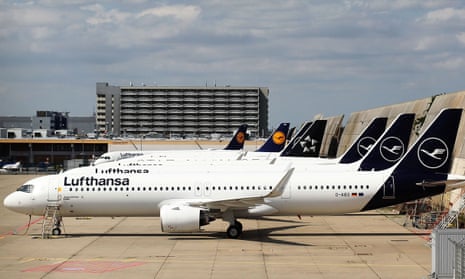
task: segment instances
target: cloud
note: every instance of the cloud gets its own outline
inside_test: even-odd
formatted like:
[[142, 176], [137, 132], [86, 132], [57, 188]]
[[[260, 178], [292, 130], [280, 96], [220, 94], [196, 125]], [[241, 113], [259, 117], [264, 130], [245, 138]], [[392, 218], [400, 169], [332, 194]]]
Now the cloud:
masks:
[[189, 5], [173, 5], [171, 6], [164, 6], [148, 9], [141, 12], [136, 15], [136, 18], [139, 18], [147, 16], [164, 17], [173, 17], [178, 20], [184, 22], [190, 22], [198, 18], [201, 11], [200, 7]]
[[423, 22], [431, 24], [437, 23], [446, 22], [454, 20], [465, 21], [465, 9], [445, 8], [441, 9], [428, 12], [422, 20]]
[[[464, 79], [457, 74], [463, 66], [465, 7], [460, 1], [384, 0], [366, 1], [356, 0], [306, 1], [300, 0], [284, 1], [223, 1], [213, 0], [191, 1], [105, 1], [75, 0], [70, 1], [40, 0], [21, 4], [0, 1], [0, 84], [9, 101], [0, 103], [0, 112], [23, 111], [19, 103], [29, 96], [36, 98], [32, 103], [45, 108], [54, 98], [74, 114], [90, 113], [95, 105], [95, 82], [107, 81], [113, 84], [141, 83], [167, 85], [183, 85], [226, 84], [270, 87], [271, 122], [286, 120], [295, 122], [314, 113], [337, 114], [383, 105], [465, 88]], [[74, 99], [72, 103], [66, 103], [66, 93], [86, 96]]]

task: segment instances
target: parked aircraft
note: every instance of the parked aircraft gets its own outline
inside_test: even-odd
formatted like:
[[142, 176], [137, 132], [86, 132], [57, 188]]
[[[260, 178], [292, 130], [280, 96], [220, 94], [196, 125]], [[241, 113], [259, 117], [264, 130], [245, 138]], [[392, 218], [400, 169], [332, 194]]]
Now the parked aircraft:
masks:
[[20, 170], [21, 166], [21, 162], [19, 160], [18, 162], [10, 164], [4, 164], [0, 170], [2, 172], [16, 172]]
[[[98, 165], [105, 163], [126, 159], [155, 153], [160, 151], [155, 151], [151, 150], [149, 151], [117, 151], [107, 152], [101, 155], [93, 164]], [[225, 147], [224, 150], [239, 150], [243, 149], [246, 137], [246, 133], [248, 125], [243, 123], [234, 134], [229, 142]], [[174, 152], [182, 154], [185, 151], [174, 151]], [[162, 150], [161, 153], [167, 152]]]
[[[378, 170], [384, 170], [394, 165], [404, 155], [407, 150], [415, 114], [411, 113], [404, 113], [398, 115], [380, 137], [372, 144], [370, 143], [369, 148], [363, 149], [367, 153], [351, 152], [367, 141], [363, 134], [341, 158], [337, 159], [312, 158], [308, 159], [282, 156], [277, 157], [277, 161], [292, 161], [294, 166], [302, 166], [311, 171], [325, 171], [329, 172], [334, 170], [341, 171], [345, 170], [349, 171]], [[359, 160], [359, 157], [362, 153], [363, 155]], [[348, 156], [354, 156], [350, 159]]]
[[[265, 164], [217, 165], [208, 166], [188, 165], [119, 167], [106, 165], [85, 167], [54, 175], [36, 178], [27, 182], [4, 199], [4, 206], [13, 211], [29, 215], [43, 215], [48, 203], [60, 203], [60, 213], [62, 217], [95, 216], [160, 216], [162, 232], [196, 232], [217, 218], [230, 222], [226, 234], [231, 238], [238, 238], [243, 230], [238, 218], [251, 218], [273, 215], [329, 215], [365, 211], [439, 194], [465, 185], [465, 176], [448, 174], [452, 160], [452, 154], [463, 109], [446, 109], [441, 112], [398, 162], [394, 166], [382, 171], [351, 171], [313, 172], [300, 168], [294, 168], [292, 163]], [[58, 226], [53, 229], [53, 234], [61, 234]]]
[[[242, 152], [238, 154], [233, 154], [229, 152], [171, 152], [156, 152], [143, 156], [129, 160], [122, 160], [118, 162], [123, 166], [140, 165], [187, 164], [196, 163], [215, 164], [219, 162], [241, 163], [239, 161], [262, 161], [267, 162], [278, 159], [298, 161], [298, 158], [304, 155], [306, 161], [309, 157], [315, 157], [319, 152], [326, 125], [326, 120], [315, 120], [317, 121], [304, 123], [302, 127], [281, 153], [277, 152], [262, 152], [254, 151]], [[371, 121], [347, 151], [340, 157], [335, 159], [319, 158], [312, 158], [308, 161], [311, 165], [318, 164], [324, 164], [333, 165], [340, 162], [349, 163], [359, 161], [376, 141], [383, 132], [386, 126], [387, 118], [383, 117], [378, 117]], [[360, 145], [366, 145], [366, 149], [360, 150]], [[273, 144], [272, 137], [266, 143]], [[306, 148], [310, 151], [306, 153]]]

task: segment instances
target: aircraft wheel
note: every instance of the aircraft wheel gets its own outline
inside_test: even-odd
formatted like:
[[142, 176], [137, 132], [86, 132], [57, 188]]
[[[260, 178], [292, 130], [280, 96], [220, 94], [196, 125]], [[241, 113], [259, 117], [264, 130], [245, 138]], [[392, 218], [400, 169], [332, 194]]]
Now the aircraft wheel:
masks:
[[242, 233], [242, 225], [237, 225], [237, 223], [233, 225], [230, 225], [227, 230], [227, 234], [229, 238], [231, 238], [235, 239], [239, 237]]
[[61, 235], [61, 231], [60, 228], [54, 228], [52, 231], [52, 235]]
[[237, 226], [240, 232], [241, 233], [242, 233], [243, 227], [242, 223], [236, 220], [235, 222], [235, 226]]

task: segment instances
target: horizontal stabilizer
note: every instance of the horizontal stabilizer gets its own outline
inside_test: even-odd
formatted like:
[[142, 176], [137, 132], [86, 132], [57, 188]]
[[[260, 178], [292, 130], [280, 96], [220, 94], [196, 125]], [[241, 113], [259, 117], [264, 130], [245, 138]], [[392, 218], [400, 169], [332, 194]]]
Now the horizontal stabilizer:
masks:
[[424, 187], [428, 187], [445, 186], [450, 189], [465, 187], [465, 176], [459, 175], [452, 174], [448, 175], [447, 180], [431, 181], [424, 181], [416, 183], [416, 186]]

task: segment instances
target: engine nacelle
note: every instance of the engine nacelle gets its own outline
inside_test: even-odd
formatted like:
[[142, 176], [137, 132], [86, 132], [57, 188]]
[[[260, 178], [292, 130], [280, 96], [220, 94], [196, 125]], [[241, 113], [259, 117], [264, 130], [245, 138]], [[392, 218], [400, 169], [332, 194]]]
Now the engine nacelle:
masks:
[[208, 216], [205, 210], [196, 207], [177, 205], [163, 205], [160, 209], [160, 214], [161, 228], [163, 232], [196, 232], [200, 231], [201, 226], [209, 224], [213, 219]]

